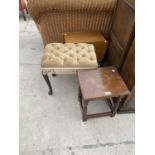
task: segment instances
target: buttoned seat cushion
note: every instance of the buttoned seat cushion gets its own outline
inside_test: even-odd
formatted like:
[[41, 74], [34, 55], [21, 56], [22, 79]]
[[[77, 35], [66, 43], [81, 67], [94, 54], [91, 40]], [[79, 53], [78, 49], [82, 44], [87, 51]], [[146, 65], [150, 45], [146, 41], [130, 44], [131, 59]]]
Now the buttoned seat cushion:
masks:
[[64, 43], [66, 44], [60, 43], [51, 43], [46, 45], [44, 54], [42, 58], [41, 65], [42, 69], [46, 72], [52, 71], [54, 69], [74, 69], [72, 70], [81, 69], [85, 69], [96, 68], [98, 67], [95, 50], [93, 44], [81, 43], [76, 44], [72, 43]]

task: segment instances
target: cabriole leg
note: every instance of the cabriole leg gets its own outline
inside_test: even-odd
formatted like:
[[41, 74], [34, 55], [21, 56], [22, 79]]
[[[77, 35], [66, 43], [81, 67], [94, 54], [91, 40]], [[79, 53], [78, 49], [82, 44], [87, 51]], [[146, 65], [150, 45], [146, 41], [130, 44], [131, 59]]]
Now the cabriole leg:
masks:
[[48, 94], [51, 95], [53, 94], [53, 92], [51, 84], [49, 78], [47, 74], [43, 74], [42, 72], [43, 77], [47, 84], [49, 88], [49, 90]]

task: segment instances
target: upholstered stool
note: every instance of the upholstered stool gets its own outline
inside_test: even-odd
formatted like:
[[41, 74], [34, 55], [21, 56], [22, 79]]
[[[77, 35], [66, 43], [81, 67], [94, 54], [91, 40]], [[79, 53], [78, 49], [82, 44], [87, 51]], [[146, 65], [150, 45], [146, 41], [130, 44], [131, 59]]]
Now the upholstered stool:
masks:
[[75, 43], [64, 43], [66, 44], [60, 43], [52, 43], [46, 45], [43, 57], [41, 62], [42, 74], [45, 80], [48, 85], [49, 89], [49, 94], [51, 94], [53, 93], [51, 84], [49, 79], [48, 76], [49, 73], [54, 74], [75, 74], [77, 70], [84, 70], [93, 69], [98, 67], [97, 60], [94, 48], [95, 47], [91, 44], [83, 43], [73, 44]]

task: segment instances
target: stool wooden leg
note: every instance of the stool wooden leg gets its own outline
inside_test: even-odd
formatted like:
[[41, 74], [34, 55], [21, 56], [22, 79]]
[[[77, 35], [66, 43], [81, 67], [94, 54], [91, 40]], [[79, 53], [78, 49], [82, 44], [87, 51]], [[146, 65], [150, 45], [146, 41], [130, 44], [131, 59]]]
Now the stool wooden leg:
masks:
[[51, 75], [54, 77], [57, 75], [54, 73]]
[[51, 84], [47, 74], [43, 74], [42, 72], [43, 77], [47, 84], [49, 88], [49, 90], [48, 94], [51, 95], [53, 94], [53, 92]]
[[52, 76], [55, 77], [56, 75], [55, 71], [53, 70]]
[[87, 121], [87, 109], [88, 101], [83, 100], [83, 119], [82, 117], [83, 121]]

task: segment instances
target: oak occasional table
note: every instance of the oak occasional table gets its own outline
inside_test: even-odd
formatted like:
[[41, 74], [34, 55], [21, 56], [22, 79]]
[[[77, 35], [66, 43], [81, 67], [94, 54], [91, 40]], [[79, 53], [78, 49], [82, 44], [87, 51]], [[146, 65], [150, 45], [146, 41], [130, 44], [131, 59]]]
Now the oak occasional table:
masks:
[[[114, 117], [116, 113], [120, 103], [121, 102], [123, 97], [124, 97], [130, 93], [126, 85], [115, 67], [103, 67], [98, 69], [88, 70], [78, 71], [79, 89], [79, 100], [83, 118], [83, 121], [85, 121], [89, 118], [99, 117], [104, 116], [109, 116]], [[89, 101], [97, 100], [98, 99], [105, 99], [108, 105], [109, 105], [110, 111], [108, 112], [92, 114], [87, 114], [87, 108]]]

